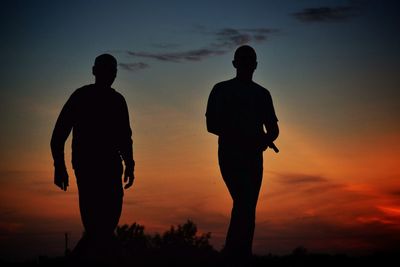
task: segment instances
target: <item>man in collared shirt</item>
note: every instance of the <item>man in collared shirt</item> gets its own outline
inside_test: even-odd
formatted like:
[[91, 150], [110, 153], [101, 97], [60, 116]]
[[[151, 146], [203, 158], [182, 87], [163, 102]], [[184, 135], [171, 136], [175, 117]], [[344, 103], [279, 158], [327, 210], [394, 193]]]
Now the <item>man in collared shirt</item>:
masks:
[[268, 90], [259, 85], [252, 80], [253, 73], [257, 66], [257, 60], [256, 53], [252, 47], [245, 45], [237, 49], [234, 56], [233, 65], [236, 69], [236, 78], [216, 84], [209, 95], [206, 114], [207, 128], [209, 132], [217, 135], [219, 144], [218, 155], [221, 174], [233, 200], [233, 205], [229, 227], [226, 238], [224, 252], [230, 260], [247, 262], [252, 253], [252, 246], [255, 224], [256, 207], [263, 174], [263, 151], [270, 147], [277, 151], [273, 141], [279, 136], [279, 130], [271, 96]]
[[87, 238], [92, 245], [104, 242], [113, 236], [121, 214], [123, 194], [122, 183], [123, 161], [125, 165], [124, 180], [126, 189], [132, 185], [134, 180], [134, 167], [135, 163], [133, 159], [131, 131], [127, 105], [123, 96], [111, 87], [116, 77], [117, 71], [117, 60], [109, 54], [103, 54], [96, 58], [92, 71], [95, 78], [95, 83], [81, 87], [72, 94], [62, 109], [55, 126], [51, 141], [51, 149], [55, 167], [54, 184], [66, 191], [69, 184], [67, 171], [64, 159], [64, 144], [72, 129], [73, 132], [72, 149], [72, 163], [77, 181], [79, 196], [79, 204], [82, 222], [84, 226]]

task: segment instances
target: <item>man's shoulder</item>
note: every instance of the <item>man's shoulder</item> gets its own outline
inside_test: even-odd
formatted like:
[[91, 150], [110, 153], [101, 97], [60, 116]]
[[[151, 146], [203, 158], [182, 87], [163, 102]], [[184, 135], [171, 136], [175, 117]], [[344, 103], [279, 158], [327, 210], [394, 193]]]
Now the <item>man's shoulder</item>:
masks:
[[116, 95], [116, 96], [124, 98], [122, 94], [115, 89], [113, 88], [109, 88], [111, 89], [111, 93]]
[[87, 84], [89, 85], [85, 85], [75, 90], [72, 94], [72, 96], [79, 96], [87, 93], [93, 89], [93, 84]]
[[[239, 87], [243, 86], [234, 78], [232, 79], [220, 82], [216, 84], [215, 85], [213, 89], [215, 91], [219, 91], [217, 92], [229, 90], [233, 88]], [[252, 91], [257, 93], [257, 94], [261, 96], [265, 96], [270, 97], [270, 93], [269, 90], [257, 83], [253, 81], [248, 85]]]
[[121, 93], [116, 90], [112, 88], [111, 89], [111, 94], [117, 99], [121, 101], [124, 101], [125, 103], [125, 99], [124, 97]]
[[[89, 85], [85, 85], [75, 90], [72, 94], [74, 96], [80, 96], [91, 95], [96, 92], [97, 89], [94, 84], [87, 84]], [[110, 88], [108, 94], [110, 94], [114, 97], [118, 98], [119, 99], [124, 99], [123, 95], [117, 91], [113, 88]]]
[[234, 83], [234, 79], [230, 79], [228, 80], [222, 81], [215, 84], [214, 87], [215, 88], [224, 88], [231, 87]]
[[211, 91], [215, 94], [225, 94], [233, 88], [231, 87], [235, 87], [235, 83], [234, 79], [229, 79], [231, 80], [227, 80], [216, 83]]
[[263, 94], [270, 95], [270, 93], [268, 89], [253, 81], [253, 88], [259, 92], [259, 93]]
[[89, 85], [85, 85], [75, 90], [70, 96], [69, 101], [70, 103], [74, 103], [82, 101], [88, 94], [91, 89], [92, 85], [90, 83]]

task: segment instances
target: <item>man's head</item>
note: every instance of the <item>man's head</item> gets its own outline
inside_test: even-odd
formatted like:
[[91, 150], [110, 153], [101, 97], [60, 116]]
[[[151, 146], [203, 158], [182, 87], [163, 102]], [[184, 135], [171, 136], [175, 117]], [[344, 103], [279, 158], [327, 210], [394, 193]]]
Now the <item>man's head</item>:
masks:
[[257, 56], [255, 50], [251, 47], [247, 45], [243, 45], [236, 49], [234, 56], [234, 60], [232, 61], [233, 65], [237, 70], [238, 75], [246, 75], [244, 76], [252, 75], [254, 71], [257, 67]]
[[96, 84], [107, 87], [110, 87], [114, 81], [116, 77], [117, 71], [117, 62], [115, 58], [111, 55], [109, 54], [103, 54], [96, 57], [94, 65], [92, 69], [92, 73], [96, 78]]

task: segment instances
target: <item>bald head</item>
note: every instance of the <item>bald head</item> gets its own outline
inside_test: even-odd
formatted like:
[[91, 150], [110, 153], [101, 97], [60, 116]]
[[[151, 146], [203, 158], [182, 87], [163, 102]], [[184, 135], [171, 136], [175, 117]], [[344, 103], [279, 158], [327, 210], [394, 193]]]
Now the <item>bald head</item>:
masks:
[[108, 54], [103, 54], [96, 57], [94, 65], [92, 69], [92, 72], [96, 79], [95, 83], [104, 87], [110, 87], [114, 81], [116, 77], [117, 71], [117, 60], [112, 55]]
[[257, 56], [255, 51], [251, 46], [247, 45], [242, 45], [244, 46], [241, 46], [235, 51], [234, 58], [235, 61], [240, 61], [244, 60], [249, 61], [255, 61], [257, 60]]
[[252, 76], [254, 71], [257, 67], [257, 56], [255, 51], [252, 47], [247, 45], [243, 45], [236, 49], [234, 56], [234, 60], [232, 62], [237, 71], [237, 77], [243, 79], [248, 80], [252, 80]]
[[115, 66], [117, 65], [117, 61], [114, 56], [113, 56], [109, 54], [104, 54], [97, 56], [95, 60], [95, 66], [105, 66], [103, 65]]

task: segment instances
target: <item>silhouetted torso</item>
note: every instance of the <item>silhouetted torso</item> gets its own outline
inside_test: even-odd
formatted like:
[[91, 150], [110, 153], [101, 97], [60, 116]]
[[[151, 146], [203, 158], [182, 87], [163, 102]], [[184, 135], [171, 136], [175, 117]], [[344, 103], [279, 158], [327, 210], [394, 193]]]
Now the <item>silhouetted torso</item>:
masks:
[[105, 164], [110, 165], [121, 164], [121, 155], [130, 158], [132, 144], [131, 137], [131, 130], [129, 124], [129, 118], [127, 106], [123, 96], [111, 88], [99, 88], [95, 85], [91, 84], [78, 89], [73, 93], [61, 112], [58, 124], [59, 127], [56, 126], [55, 131], [60, 131], [56, 136], [63, 136], [73, 128], [72, 155], [72, 160], [74, 169], [85, 168], [91, 168]]
[[252, 81], [242, 81], [234, 77], [233, 79], [216, 84], [212, 90], [209, 98], [206, 115], [208, 123], [212, 124], [215, 128], [219, 137], [219, 145], [221, 149], [225, 149], [234, 150], [240, 152], [262, 152], [262, 140], [265, 135], [264, 126], [277, 121], [269, 91], [256, 83]]

